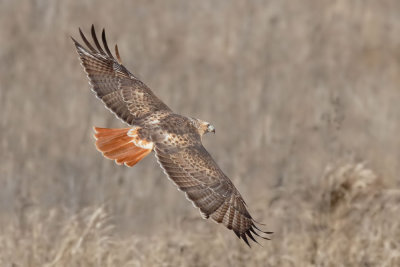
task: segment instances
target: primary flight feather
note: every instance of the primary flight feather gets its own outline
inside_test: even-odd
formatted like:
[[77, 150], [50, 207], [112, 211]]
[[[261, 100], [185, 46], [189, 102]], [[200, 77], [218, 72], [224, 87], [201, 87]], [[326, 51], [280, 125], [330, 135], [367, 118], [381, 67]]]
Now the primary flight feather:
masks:
[[117, 46], [115, 46], [116, 59], [112, 54], [107, 44], [104, 28], [102, 32], [102, 47], [96, 36], [95, 29], [92, 24], [91, 33], [95, 47], [90, 43], [79, 28], [79, 32], [86, 48], [72, 38], [89, 81], [92, 90], [111, 112], [130, 126], [129, 128], [113, 129], [94, 127], [97, 148], [106, 157], [113, 160], [118, 164], [124, 164], [131, 167], [153, 151], [160, 165], [166, 174], [199, 210], [204, 218], [210, 218], [232, 230], [249, 245], [248, 237], [253, 241], [257, 242], [253, 235], [268, 239], [259, 233], [269, 234], [273, 233], [261, 231], [247, 210], [244, 200], [229, 178], [224, 174], [203, 146], [201, 141], [203, 135], [209, 132], [215, 132], [215, 128], [209, 123], [201, 120], [180, 115], [175, 113], [154, 94], [144, 83], [139, 80], [122, 65]]

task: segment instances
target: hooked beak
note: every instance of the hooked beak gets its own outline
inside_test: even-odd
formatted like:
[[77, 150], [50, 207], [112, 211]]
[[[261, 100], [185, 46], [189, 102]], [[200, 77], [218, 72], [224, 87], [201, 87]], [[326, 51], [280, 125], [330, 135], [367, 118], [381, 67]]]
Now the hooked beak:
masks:
[[213, 132], [215, 135], [215, 127], [214, 126], [210, 124], [209, 126], [208, 124], [208, 132]]

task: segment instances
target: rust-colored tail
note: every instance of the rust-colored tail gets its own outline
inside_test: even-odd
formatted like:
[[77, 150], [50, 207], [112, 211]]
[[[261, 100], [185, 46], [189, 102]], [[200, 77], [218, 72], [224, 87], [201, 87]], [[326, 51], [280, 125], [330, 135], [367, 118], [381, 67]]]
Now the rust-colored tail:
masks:
[[134, 138], [132, 136], [128, 136], [128, 132], [132, 129], [130, 128], [113, 129], [94, 127], [95, 132], [94, 136], [96, 139], [96, 146], [99, 151], [102, 152], [105, 157], [116, 161], [116, 163], [120, 165], [124, 163], [127, 166], [131, 167], [133, 166], [150, 153], [152, 149], [146, 149], [136, 146], [134, 142]]

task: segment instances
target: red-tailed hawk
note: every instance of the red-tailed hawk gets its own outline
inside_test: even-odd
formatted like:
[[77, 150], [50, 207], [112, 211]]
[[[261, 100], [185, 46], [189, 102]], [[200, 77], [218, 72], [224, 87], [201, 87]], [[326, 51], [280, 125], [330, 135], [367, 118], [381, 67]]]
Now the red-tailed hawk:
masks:
[[92, 90], [107, 108], [131, 127], [120, 129], [111, 129], [94, 127], [97, 148], [106, 157], [126, 166], [132, 167], [153, 150], [160, 165], [166, 174], [200, 211], [203, 218], [210, 218], [232, 230], [250, 246], [247, 237], [257, 243], [252, 233], [267, 240], [268, 238], [257, 233], [272, 234], [260, 230], [247, 210], [244, 200], [229, 178], [224, 174], [202, 144], [202, 136], [209, 132], [215, 132], [215, 128], [210, 123], [194, 118], [186, 117], [175, 113], [154, 94], [144, 83], [139, 80], [122, 65], [117, 46], [115, 46], [116, 59], [112, 54], [107, 44], [104, 28], [102, 34], [103, 48], [99, 42], [92, 24], [91, 32], [95, 47], [88, 41], [80, 29], [80, 34], [85, 44], [86, 48], [72, 38], [85, 71], [89, 79]]

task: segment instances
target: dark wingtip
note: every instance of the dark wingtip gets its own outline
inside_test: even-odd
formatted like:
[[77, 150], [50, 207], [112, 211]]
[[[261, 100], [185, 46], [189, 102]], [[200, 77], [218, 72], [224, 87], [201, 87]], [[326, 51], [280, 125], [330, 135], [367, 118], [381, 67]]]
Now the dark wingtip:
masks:
[[249, 244], [246, 234], [247, 233], [243, 233], [241, 236], [241, 237], [249, 247], [250, 249], [251, 247], [250, 242]]
[[82, 39], [86, 45], [92, 52], [97, 53], [97, 52], [87, 39], [83, 33], [81, 29], [82, 28], [79, 28], [79, 32]]
[[248, 237], [250, 237], [251, 240], [260, 245], [258, 241], [254, 238], [250, 231], [248, 230], [246, 233]]
[[91, 33], [95, 32], [95, 27], [93, 23], [91, 26]]
[[92, 38], [98, 50], [101, 54], [105, 54], [105, 53], [98, 40], [97, 37], [95, 30], [94, 24], [92, 24], [91, 31]]
[[78, 44], [78, 43], [71, 35], [70, 37], [74, 43], [74, 44]]
[[[263, 236], [258, 233], [252, 228], [250, 228], [249, 231], [250, 231], [257, 236], [266, 240], [272, 240], [270, 238], [266, 237]], [[260, 231], [263, 233], [265, 232]]]
[[107, 53], [110, 58], [114, 59], [114, 58], [108, 46], [105, 33], [105, 29], [103, 27], [102, 34], [102, 39], [103, 45]]
[[[271, 232], [267, 232], [262, 230], [253, 223], [252, 226], [258, 230], [259, 231], [266, 234], [273, 233]], [[260, 224], [259, 222], [258, 224]]]
[[[241, 233], [238, 231], [234, 229], [232, 229], [233, 231], [239, 239], [243, 239], [247, 246], [248, 246], [251, 248], [250, 242], [248, 241], [252, 241], [256, 243], [262, 247], [262, 246], [254, 236], [259, 237], [266, 240], [272, 240], [266, 236], [262, 235], [264, 234], [269, 235], [267, 234], [271, 234], [274, 232], [267, 231], [263, 231], [258, 228], [253, 222], [245, 232]], [[255, 236], [252, 235], [254, 234]]]

